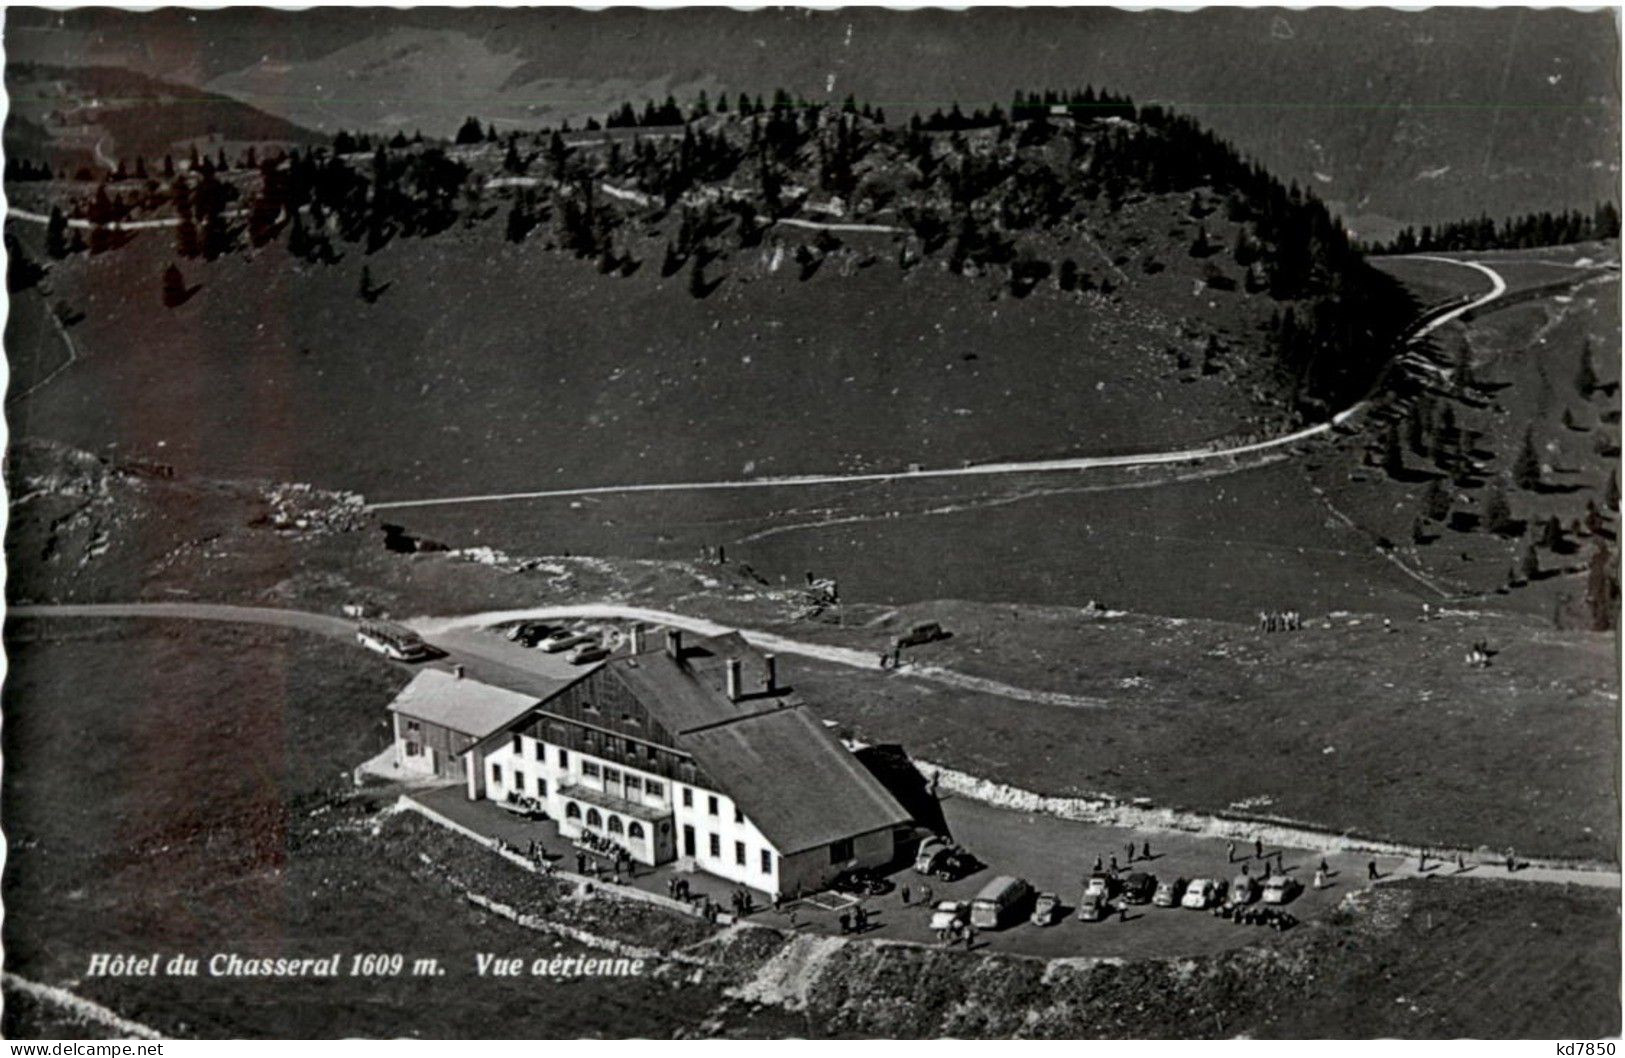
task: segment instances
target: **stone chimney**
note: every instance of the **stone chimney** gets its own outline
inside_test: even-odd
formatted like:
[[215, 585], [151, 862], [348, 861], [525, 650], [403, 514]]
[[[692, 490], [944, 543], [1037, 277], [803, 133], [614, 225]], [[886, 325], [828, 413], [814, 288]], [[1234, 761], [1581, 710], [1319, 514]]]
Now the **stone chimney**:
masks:
[[642, 624], [634, 623], [629, 630], [629, 653], [634, 654], [638, 654], [642, 652], [644, 647], [643, 632]]
[[763, 656], [765, 671], [765, 693], [774, 694], [778, 689], [776, 655], [770, 653]]
[[682, 657], [681, 629], [667, 629], [665, 636], [665, 645], [666, 653], [675, 661], [680, 661]]
[[452, 665], [452, 672], [455, 678], [460, 679], [464, 678], [464, 666], [460, 663]]
[[727, 660], [726, 679], [727, 695], [730, 701], [737, 702], [742, 698], [741, 661], [735, 657]]

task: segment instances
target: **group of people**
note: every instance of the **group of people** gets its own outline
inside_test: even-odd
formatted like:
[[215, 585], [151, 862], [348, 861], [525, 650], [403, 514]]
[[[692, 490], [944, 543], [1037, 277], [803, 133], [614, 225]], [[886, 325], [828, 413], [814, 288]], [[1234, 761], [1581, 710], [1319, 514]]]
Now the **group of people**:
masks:
[[870, 914], [863, 904], [858, 904], [850, 913], [842, 912], [838, 917], [840, 928], [842, 934], [855, 933], [861, 934], [868, 930], [870, 922]]
[[1299, 630], [1302, 626], [1301, 614], [1294, 610], [1286, 611], [1259, 611], [1258, 618], [1260, 631], [1269, 632]]
[[[1125, 844], [1125, 853], [1127, 864], [1132, 864], [1138, 858], [1142, 860], [1149, 860], [1153, 858], [1148, 840], [1142, 843], [1137, 854], [1134, 842], [1130, 841]], [[1109, 865], [1106, 857], [1097, 854], [1093, 867], [1094, 872], [1099, 873], [1108, 871], [1113, 874], [1119, 873], [1123, 869], [1120, 865], [1116, 855], [1112, 854], [1109, 858]]]
[[951, 921], [946, 928], [937, 931], [937, 939], [946, 945], [951, 946], [963, 941], [967, 951], [974, 947], [977, 931], [975, 925], [967, 920], [955, 918]]
[[1473, 643], [1465, 658], [1465, 662], [1469, 667], [1482, 668], [1488, 667], [1490, 663], [1490, 652], [1486, 641], [1481, 640]]

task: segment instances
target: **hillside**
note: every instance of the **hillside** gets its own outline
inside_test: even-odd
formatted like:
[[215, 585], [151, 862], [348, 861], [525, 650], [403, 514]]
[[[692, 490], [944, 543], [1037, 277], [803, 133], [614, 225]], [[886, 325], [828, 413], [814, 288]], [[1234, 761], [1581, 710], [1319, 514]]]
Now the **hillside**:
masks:
[[[92, 448], [112, 440], [197, 473], [301, 479], [386, 497], [605, 483], [875, 469], [1165, 447], [1264, 432], [1347, 405], [1371, 386], [1413, 304], [1351, 254], [1323, 208], [1246, 165], [1187, 120], [1122, 101], [1123, 117], [1007, 122], [945, 133], [890, 129], [856, 111], [788, 106], [698, 117], [681, 133], [614, 141], [529, 137], [453, 150], [405, 144], [350, 156], [267, 157], [259, 173], [179, 173], [160, 191], [114, 183], [86, 202], [83, 186], [42, 187], [92, 226], [89, 254], [44, 246], [50, 295], [84, 314], [73, 334], [97, 355], [14, 412], [26, 431]], [[60, 341], [21, 313], [11, 346], [41, 350]], [[182, 226], [115, 234], [96, 226], [98, 216]], [[176, 298], [161, 294], [159, 276], [178, 261]], [[21, 233], [40, 254], [39, 228]]]
[[390, 11], [131, 13], [92, 9], [65, 13], [13, 12], [6, 41], [11, 55], [43, 62], [123, 65], [230, 95], [310, 128], [415, 129], [448, 136], [466, 113], [521, 129], [604, 114], [624, 100], [787, 89], [819, 102], [855, 93], [899, 117], [960, 102], [968, 109], [1007, 101], [1017, 87], [1103, 83], [1192, 114], [1285, 178], [1315, 188], [1367, 238], [1387, 238], [1402, 224], [1425, 224], [1467, 213], [1582, 208], [1618, 196], [1618, 32], [1609, 14], [1560, 11], [1225, 10], [1191, 13], [1092, 10], [932, 12], [642, 11]]
[[10, 161], [19, 158], [73, 172], [82, 166], [110, 170], [123, 161], [133, 168], [138, 157], [145, 157], [155, 170], [165, 154], [184, 157], [192, 145], [211, 152], [225, 147], [234, 155], [245, 144], [309, 145], [324, 142], [327, 137], [230, 97], [115, 67], [66, 65], [56, 66], [13, 61], [6, 63], [5, 84], [10, 103], [5, 128], [5, 147]]

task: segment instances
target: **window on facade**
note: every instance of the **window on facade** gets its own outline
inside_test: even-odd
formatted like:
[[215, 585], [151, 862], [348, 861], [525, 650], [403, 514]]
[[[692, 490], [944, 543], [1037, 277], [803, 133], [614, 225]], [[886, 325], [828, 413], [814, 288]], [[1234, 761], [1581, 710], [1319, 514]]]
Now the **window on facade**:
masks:
[[416, 721], [409, 720], [406, 724], [406, 730], [409, 732], [416, 732], [421, 730], [421, 725]]
[[642, 786], [642, 780], [637, 776], [629, 774], [624, 779], [626, 792], [629, 796], [637, 792], [641, 792]]
[[772, 862], [772, 852], [768, 849], [762, 849], [760, 853], [760, 869], [763, 874], [771, 874], [773, 869]]
[[618, 769], [605, 767], [603, 771], [605, 781], [611, 783], [619, 783], [622, 779], [622, 774]]
[[567, 819], [579, 819], [582, 815], [579, 807], [575, 802], [567, 802], [565, 813]]
[[536, 796], [544, 799], [547, 795], [547, 790], [546, 781], [539, 776], [535, 778], [536, 790]]
[[736, 841], [734, 846], [735, 856], [735, 863], [740, 866], [746, 865], [746, 847], [744, 843]]
[[717, 797], [713, 795], [708, 798], [708, 811], [710, 815], [715, 816], [719, 815], [719, 802]]
[[598, 778], [602, 775], [599, 767], [596, 763], [588, 761], [584, 761], [581, 766], [581, 774], [585, 777]]
[[608, 818], [608, 831], [612, 834], [622, 834], [624, 830], [623, 824], [618, 816], [610, 815]]
[[744, 823], [744, 818], [742, 812], [736, 804], [734, 811], [734, 819], [736, 823]]
[[693, 803], [692, 790], [688, 788], [682, 788], [682, 803], [684, 807], [692, 807]]
[[664, 795], [663, 783], [653, 780], [645, 780], [645, 788], [648, 794], [655, 797], [660, 797]]
[[512, 750], [516, 756], [522, 756], [522, 736], [515, 732], [512, 737]]
[[558, 766], [563, 769], [568, 767], [569, 759], [568, 753], [565, 749], [561, 748], [557, 750], [557, 758]]
[[593, 808], [589, 808], [586, 814], [586, 822], [589, 827], [597, 828], [602, 825], [602, 819], [599, 812]]
[[620, 740], [612, 736], [605, 736], [603, 745], [606, 754], [617, 755], [621, 752], [620, 747]]
[[627, 835], [630, 839], [637, 840], [642, 840], [645, 836], [645, 831], [643, 827], [639, 822], [634, 821], [628, 824], [627, 831]]
[[541, 762], [545, 762], [545, 753], [544, 746], [540, 741], [534, 742], [534, 756], [536, 761]]
[[406, 745], [406, 756], [417, 756], [421, 754], [422, 750], [419, 744], [414, 742], [408, 742]]
[[491, 766], [491, 781], [494, 783], [500, 783], [502, 780], [502, 770], [500, 766], [494, 763]]
[[714, 858], [720, 858], [721, 854], [720, 837], [716, 834], [709, 834], [709, 854]]
[[830, 853], [830, 860], [832, 864], [846, 861], [852, 859], [854, 854], [853, 843], [851, 839], [843, 839], [831, 843], [829, 847]]

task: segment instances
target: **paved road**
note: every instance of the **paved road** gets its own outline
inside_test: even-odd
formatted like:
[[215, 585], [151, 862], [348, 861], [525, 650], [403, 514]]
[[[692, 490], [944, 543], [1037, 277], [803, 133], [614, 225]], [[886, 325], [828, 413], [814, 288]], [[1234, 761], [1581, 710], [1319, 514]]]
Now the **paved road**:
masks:
[[[647, 483], [384, 501], [367, 505], [369, 510], [381, 510], [631, 493], [801, 487], [909, 480], [1066, 472], [1186, 463], [1230, 459], [1280, 449], [1326, 434], [1364, 409], [1366, 400], [1324, 422], [1266, 440], [1228, 447], [1210, 446], [1162, 452], [987, 463], [968, 466], [892, 472], [813, 474], [720, 481]], [[1498, 272], [1479, 262], [1418, 255], [1418, 259], [1454, 264], [1481, 272], [1492, 284], [1488, 292], [1429, 318], [1412, 335], [1418, 339], [1467, 313], [1502, 297], [1508, 287]]]

